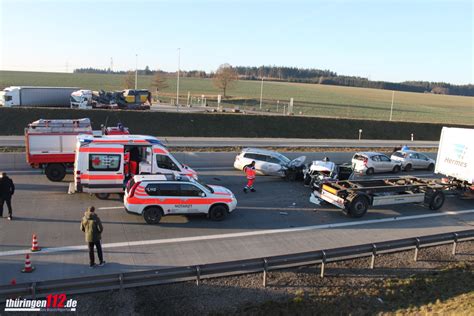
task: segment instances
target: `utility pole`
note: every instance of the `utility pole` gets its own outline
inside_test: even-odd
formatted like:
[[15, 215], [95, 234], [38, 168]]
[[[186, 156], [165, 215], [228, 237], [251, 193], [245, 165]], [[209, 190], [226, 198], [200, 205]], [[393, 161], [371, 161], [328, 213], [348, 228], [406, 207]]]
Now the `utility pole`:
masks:
[[138, 54], [136, 54], [136, 65], [135, 80], [135, 90], [137, 90], [137, 86], [138, 74]]
[[178, 112], [179, 100], [179, 94], [180, 72], [180, 48], [178, 48], [178, 63], [177, 80], [177, 87], [176, 102], [177, 110]]
[[391, 105], [390, 116], [389, 121], [392, 121], [393, 105], [394, 103], [394, 95], [395, 91], [392, 91], [392, 100]]
[[261, 87], [260, 102], [260, 110], [262, 110], [262, 104], [263, 90], [263, 86], [264, 78], [262, 75], [261, 83]]

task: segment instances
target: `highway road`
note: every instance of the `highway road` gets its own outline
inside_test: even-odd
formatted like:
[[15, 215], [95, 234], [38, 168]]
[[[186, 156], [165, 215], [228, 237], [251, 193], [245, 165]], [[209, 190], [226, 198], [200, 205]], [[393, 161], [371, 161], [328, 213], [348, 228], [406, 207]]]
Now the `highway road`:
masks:
[[[423, 141], [397, 140], [375, 140], [339, 139], [304, 139], [282, 138], [224, 138], [214, 137], [210, 138], [202, 137], [178, 137], [156, 136], [161, 140], [169, 147], [260, 147], [343, 147], [394, 147], [402, 144], [406, 144], [412, 147], [433, 148], [438, 148], [438, 141]], [[9, 147], [24, 147], [24, 136], [0, 136], [0, 147], [4, 146]]]
[[[241, 190], [245, 180], [243, 174], [231, 167], [235, 153], [176, 153], [177, 158], [197, 169], [201, 179], [208, 183], [226, 186], [234, 192], [238, 200], [238, 207], [224, 222], [212, 222], [203, 216], [166, 216], [159, 225], [147, 225], [140, 216], [126, 213], [118, 196], [106, 201], [100, 200], [87, 194], [67, 195], [68, 181], [72, 181], [72, 176], [68, 176], [64, 182], [56, 183], [49, 182], [45, 176], [28, 167], [21, 153], [0, 154], [0, 169], [9, 172], [16, 183], [17, 189], [14, 199], [14, 221], [0, 220], [0, 284], [6, 284], [14, 277], [17, 282], [65, 278], [123, 271], [131, 271], [164, 267], [206, 263], [321, 249], [467, 229], [471, 229], [474, 224], [474, 209], [472, 201], [449, 198], [441, 210], [434, 212], [420, 205], [403, 205], [373, 208], [362, 220], [345, 217], [340, 210], [330, 206], [317, 207], [308, 201], [310, 190], [299, 182], [287, 182], [275, 177], [258, 177], [256, 183], [257, 193], [245, 194]], [[89, 269], [84, 237], [79, 228], [79, 223], [85, 208], [91, 205], [96, 206], [105, 228], [103, 239], [106, 260], [110, 262], [103, 268]], [[32, 260], [37, 270], [32, 274], [20, 274], [25, 254], [31, 245], [31, 237], [35, 232], [44, 251], [32, 255]], [[310, 161], [327, 155], [337, 162], [344, 162], [352, 153], [311, 153]], [[434, 176], [424, 171], [417, 171], [410, 174], [421, 176]], [[387, 177], [393, 174], [380, 174], [375, 177]], [[292, 153], [290, 157], [296, 157], [300, 153]]]

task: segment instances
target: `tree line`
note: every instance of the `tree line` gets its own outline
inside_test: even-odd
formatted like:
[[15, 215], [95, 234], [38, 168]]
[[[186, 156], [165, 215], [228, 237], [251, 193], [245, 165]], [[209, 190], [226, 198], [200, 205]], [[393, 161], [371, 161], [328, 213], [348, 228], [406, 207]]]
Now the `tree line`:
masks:
[[[308, 68], [269, 66], [262, 66], [258, 67], [250, 66], [231, 66], [225, 63], [225, 68], [229, 68], [234, 72], [230, 76], [228, 70], [226, 75], [232, 77], [231, 81], [236, 79], [247, 80], [259, 80], [263, 78], [268, 81], [279, 81], [305, 83], [355, 87], [382, 89], [391, 90], [412, 92], [470, 96], [474, 96], [474, 84], [460, 85], [456, 85], [444, 82], [412, 81], [406, 81], [398, 83], [385, 81], [372, 81], [367, 78], [354, 76], [339, 75], [334, 71]], [[180, 76], [184, 77], [207, 78], [215, 78], [223, 73], [219, 69], [214, 72], [207, 73], [201, 70], [180, 71]], [[127, 74], [127, 71], [113, 71], [110, 69], [86, 68], [74, 69], [74, 73], [100, 73]], [[159, 75], [163, 77], [176, 75], [176, 72], [166, 72], [159, 70], [151, 70], [148, 65], [146, 68], [137, 70], [139, 75]]]

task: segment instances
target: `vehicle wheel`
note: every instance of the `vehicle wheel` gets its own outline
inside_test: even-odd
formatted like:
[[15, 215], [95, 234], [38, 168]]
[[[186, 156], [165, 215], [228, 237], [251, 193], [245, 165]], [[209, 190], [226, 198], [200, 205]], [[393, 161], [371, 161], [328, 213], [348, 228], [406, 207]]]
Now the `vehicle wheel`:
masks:
[[411, 164], [407, 164], [404, 169], [406, 171], [411, 171], [412, 169], [412, 165]]
[[66, 168], [61, 164], [49, 164], [46, 168], [45, 172], [47, 177], [50, 181], [57, 182], [59, 182], [63, 180], [66, 174]]
[[215, 205], [217, 206], [213, 206], [209, 211], [209, 218], [214, 221], [222, 221], [226, 216], [228, 212], [227, 208], [225, 206], [221, 205]]
[[433, 171], [435, 166], [435, 165], [431, 163], [428, 167], [427, 170], [429, 171]]
[[432, 195], [429, 198], [429, 203], [428, 205], [431, 210], [436, 210], [440, 209], [443, 205], [445, 200], [445, 196], [443, 192], [441, 191], [436, 191], [430, 194]]
[[95, 195], [98, 199], [103, 200], [107, 200], [109, 198], [110, 194], [108, 193], [96, 193]]
[[370, 175], [374, 174], [374, 169], [372, 168], [368, 168], [366, 171], [366, 175]]
[[157, 224], [160, 222], [162, 215], [163, 217], [163, 212], [161, 208], [157, 207], [148, 207], [148, 208], [144, 210], [143, 215], [144, 219], [147, 224]]
[[358, 218], [364, 216], [368, 209], [369, 204], [368, 200], [365, 196], [359, 195], [352, 199], [350, 203], [349, 208], [349, 212], [348, 212], [351, 217]]
[[394, 165], [392, 172], [396, 174], [397, 173], [399, 173], [401, 169], [400, 170], [400, 166], [396, 165], [395, 167]]

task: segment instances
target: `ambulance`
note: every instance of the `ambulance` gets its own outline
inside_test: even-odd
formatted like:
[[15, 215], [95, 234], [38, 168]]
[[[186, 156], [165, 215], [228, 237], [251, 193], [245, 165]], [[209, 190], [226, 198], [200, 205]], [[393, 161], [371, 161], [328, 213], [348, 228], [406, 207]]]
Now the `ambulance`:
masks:
[[111, 193], [123, 193], [127, 181], [135, 175], [156, 174], [168, 174], [188, 176], [197, 180], [197, 173], [187, 166], [180, 163], [176, 159], [156, 137], [141, 135], [109, 135], [97, 138], [90, 135], [79, 135], [77, 139], [74, 168], [74, 191], [94, 194], [100, 199], [107, 199]]
[[204, 184], [190, 177], [177, 175], [136, 175], [128, 182], [124, 197], [124, 207], [127, 212], [142, 215], [146, 223], [151, 224], [158, 224], [163, 216], [169, 215], [206, 214], [210, 220], [217, 221], [222, 221], [230, 213], [236, 209], [237, 204], [237, 200], [232, 192], [228, 189], [221, 186]]

